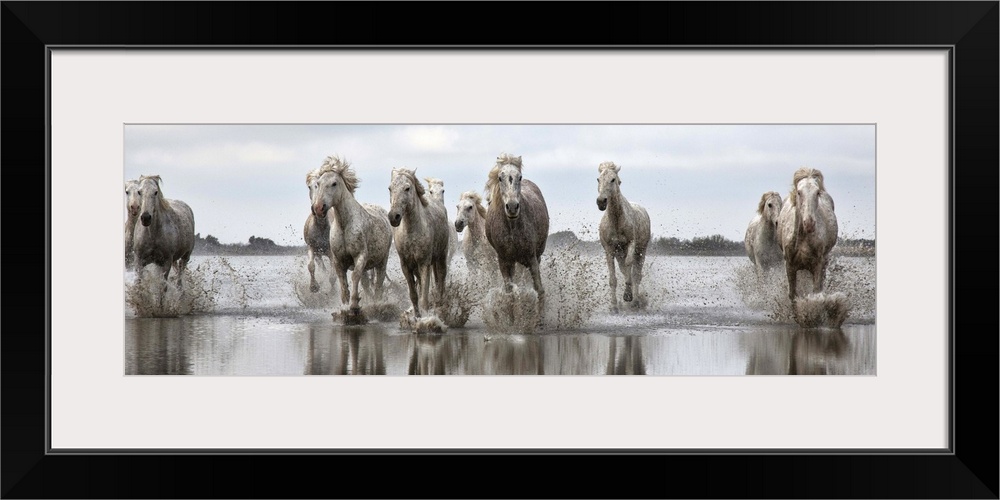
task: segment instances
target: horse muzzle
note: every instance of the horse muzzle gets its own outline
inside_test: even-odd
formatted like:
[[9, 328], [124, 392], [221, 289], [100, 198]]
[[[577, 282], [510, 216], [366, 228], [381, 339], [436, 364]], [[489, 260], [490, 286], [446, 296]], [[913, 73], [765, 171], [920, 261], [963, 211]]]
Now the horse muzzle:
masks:
[[456, 220], [454, 224], [454, 225], [456, 232], [461, 232], [464, 230], [465, 224], [463, 221], [460, 221]]
[[316, 205], [311, 208], [313, 213], [316, 217], [325, 218], [329, 208], [324, 205]]
[[140, 216], [140, 220], [143, 226], [146, 227], [150, 226], [152, 219], [152, 215], [147, 212], [148, 213], [144, 213]]
[[812, 234], [816, 228], [816, 224], [814, 219], [807, 219], [803, 221], [803, 230], [808, 234]]
[[607, 207], [608, 202], [607, 199], [598, 199], [597, 202], [597, 206], [600, 211], [605, 211]]
[[402, 217], [401, 213], [391, 213], [387, 216], [392, 227], [397, 227], [400, 225]]
[[520, 206], [519, 203], [505, 203], [504, 207], [505, 211], [505, 215], [510, 219], [515, 219], [519, 217], [519, 210]]

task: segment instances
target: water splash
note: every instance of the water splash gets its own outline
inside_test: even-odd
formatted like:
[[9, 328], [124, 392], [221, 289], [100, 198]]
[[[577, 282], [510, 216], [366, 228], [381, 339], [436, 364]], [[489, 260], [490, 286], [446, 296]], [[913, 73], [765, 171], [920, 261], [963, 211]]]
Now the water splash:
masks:
[[[849, 316], [861, 322], [874, 321], [875, 315], [874, 258], [849, 258], [833, 257], [828, 267], [824, 289], [828, 298], [814, 298], [806, 314], [812, 316], [825, 308], [828, 319], [819, 321], [823, 323], [836, 322], [842, 314], [841, 322]], [[801, 321], [788, 298], [787, 279], [784, 268], [780, 266], [770, 269], [758, 278], [752, 265], [748, 262], [734, 270], [733, 282], [745, 305], [752, 310], [765, 311], [770, 319], [781, 322], [794, 322]], [[813, 293], [811, 272], [800, 270], [797, 277], [797, 302]]]
[[170, 278], [164, 280], [161, 268], [155, 264], [150, 264], [136, 273], [135, 282], [125, 284], [125, 297], [126, 303], [138, 317], [171, 317], [212, 311], [216, 305], [215, 297], [220, 284], [213, 279], [206, 282], [206, 275], [201, 267], [185, 270], [181, 286], [178, 286], [177, 276], [174, 272]]
[[815, 328], [819, 327], [840, 328], [849, 315], [850, 307], [846, 294], [838, 292], [828, 294], [820, 292], [797, 298], [795, 306], [796, 311], [795, 320], [802, 328]]
[[544, 317], [546, 325], [553, 325], [558, 329], [575, 329], [586, 325], [600, 305], [606, 303], [606, 292], [607, 286], [606, 269], [598, 259], [586, 252], [579, 251], [575, 242], [565, 247], [553, 249], [542, 256], [541, 272], [542, 282], [546, 295]]
[[494, 288], [489, 291], [486, 297], [483, 309], [483, 320], [489, 331], [496, 334], [522, 334], [534, 332], [538, 322], [538, 296], [532, 287], [521, 286], [514, 284], [511, 292], [506, 292], [501, 288]]
[[316, 281], [320, 288], [318, 292], [311, 292], [310, 287], [310, 278], [308, 270], [306, 257], [298, 257], [294, 266], [300, 271], [293, 277], [293, 289], [298, 302], [304, 307], [311, 309], [328, 309], [340, 305], [340, 293], [338, 280], [334, 277], [332, 286], [330, 278], [333, 271], [330, 266], [316, 266], [315, 273]]
[[434, 313], [425, 314], [419, 318], [414, 317], [412, 308], [400, 314], [399, 319], [399, 323], [401, 328], [410, 330], [416, 333], [442, 333], [447, 332], [448, 326]]

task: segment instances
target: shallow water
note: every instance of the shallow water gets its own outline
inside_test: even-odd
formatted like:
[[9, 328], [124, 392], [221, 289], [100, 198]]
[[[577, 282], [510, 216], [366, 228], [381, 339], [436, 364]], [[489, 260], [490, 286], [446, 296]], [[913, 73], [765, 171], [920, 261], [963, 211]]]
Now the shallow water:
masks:
[[[534, 330], [535, 322], [516, 317], [504, 324], [497, 310], [495, 283], [468, 283], [464, 260], [456, 254], [449, 271], [450, 312], [440, 316], [450, 326], [445, 333], [415, 333], [400, 326], [397, 313], [409, 307], [397, 262], [390, 258], [388, 299], [364, 326], [347, 326], [330, 314], [339, 311], [339, 293], [331, 293], [326, 277], [316, 276], [323, 288], [319, 293], [309, 293], [305, 257], [193, 257], [181, 289], [171, 277], [165, 294], [150, 267], [141, 285], [135, 285], [136, 273], [126, 272], [124, 372], [130, 374], [248, 375], [421, 374], [495, 375], [510, 374], [604, 375], [608, 374], [683, 375], [801, 374], [872, 375], [876, 374], [875, 259], [859, 257], [837, 257], [828, 270], [827, 292], [844, 292], [850, 305], [847, 319], [840, 328], [799, 328], [789, 317], [783, 272], [778, 270], [758, 280], [745, 257], [648, 256], [641, 294], [643, 310], [621, 302], [624, 279], [619, 277], [619, 313], [611, 313], [604, 258], [598, 254], [578, 254], [569, 249], [552, 249], [543, 260], [543, 282], [546, 294], [543, 328]], [[506, 305], [504, 311], [534, 310]], [[533, 291], [512, 297], [531, 297]]]

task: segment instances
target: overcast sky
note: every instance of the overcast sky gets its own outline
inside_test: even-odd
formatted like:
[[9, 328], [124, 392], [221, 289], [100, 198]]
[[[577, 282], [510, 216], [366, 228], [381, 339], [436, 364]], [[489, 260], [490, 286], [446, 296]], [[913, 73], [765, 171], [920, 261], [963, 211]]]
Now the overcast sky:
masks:
[[821, 169], [835, 205], [842, 238], [875, 238], [875, 125], [127, 125], [125, 129], [124, 180], [138, 178], [141, 174], [162, 176], [164, 196], [184, 200], [194, 209], [197, 233], [216, 236], [223, 243], [245, 243], [252, 236], [271, 238], [280, 245], [302, 245], [302, 228], [310, 209], [305, 174], [320, 165], [327, 156], [337, 154], [351, 162], [361, 179], [355, 197], [388, 208], [388, 188], [392, 167], [416, 168], [417, 176], [443, 179], [450, 220], [461, 192], [474, 189], [482, 194], [487, 174], [500, 152], [523, 156], [523, 175], [540, 186], [550, 212], [550, 232], [570, 229], [584, 239], [597, 239], [596, 229], [603, 214], [597, 208], [597, 165], [610, 160], [621, 166], [622, 192], [628, 200], [645, 206], [651, 217], [653, 237], [672, 236], [684, 239], [717, 234], [741, 242], [762, 193], [773, 190], [787, 197], [793, 172], [802, 165]]

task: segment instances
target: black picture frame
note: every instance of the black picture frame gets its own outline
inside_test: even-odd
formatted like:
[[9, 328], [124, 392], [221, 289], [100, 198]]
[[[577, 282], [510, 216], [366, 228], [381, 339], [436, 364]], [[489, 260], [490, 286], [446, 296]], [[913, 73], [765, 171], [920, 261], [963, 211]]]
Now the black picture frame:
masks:
[[[465, 497], [912, 498], [998, 498], [997, 367], [995, 239], [979, 236], [997, 226], [998, 94], [1000, 2], [686, 2], [554, 3], [545, 8], [538, 3], [115, 2], [2, 2], [2, 7], [3, 129], [7, 242], [2, 249], [5, 262], [28, 273], [8, 275], [6, 328], [2, 335], [2, 493], [4, 498], [154, 498]], [[47, 46], [209, 47], [452, 46], [494, 46], [709, 47], [950, 47], [952, 71], [950, 253], [951, 446], [948, 453], [760, 453], [541, 453], [514, 451], [328, 454], [193, 453], [49, 454], [47, 437], [48, 395], [49, 267], [48, 206], [40, 207], [48, 165]], [[365, 472], [385, 475], [376, 483], [364, 482]], [[594, 432], [605, 432], [616, 423], [599, 423]], [[981, 298], [989, 307], [972, 306]], [[41, 281], [34, 269], [46, 269]]]

